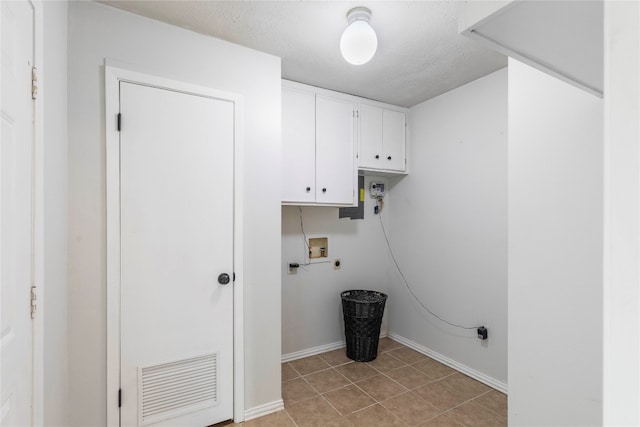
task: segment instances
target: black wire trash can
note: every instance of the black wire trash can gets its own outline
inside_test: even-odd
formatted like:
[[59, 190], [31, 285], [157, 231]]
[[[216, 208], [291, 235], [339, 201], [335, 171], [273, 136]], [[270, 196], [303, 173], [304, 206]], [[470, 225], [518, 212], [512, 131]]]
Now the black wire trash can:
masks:
[[387, 299], [387, 295], [381, 292], [366, 290], [349, 290], [341, 293], [343, 311], [345, 328], [346, 348], [347, 357], [356, 361], [365, 362], [374, 360], [377, 356], [377, 352], [381, 325], [385, 304]]

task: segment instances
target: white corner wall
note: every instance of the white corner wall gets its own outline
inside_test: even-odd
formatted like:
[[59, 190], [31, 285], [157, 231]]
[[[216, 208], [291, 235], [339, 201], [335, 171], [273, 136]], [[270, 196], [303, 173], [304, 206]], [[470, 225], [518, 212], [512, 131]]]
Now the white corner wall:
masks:
[[134, 70], [236, 93], [243, 96], [244, 118], [244, 243], [245, 410], [280, 400], [281, 314], [280, 255], [280, 119], [281, 70], [278, 58], [92, 2], [70, 2], [69, 7], [69, 246], [68, 294], [69, 326], [69, 376], [70, 426], [101, 426], [106, 424], [106, 280], [104, 80], [104, 59], [108, 58]]
[[[298, 206], [282, 206], [282, 259], [281, 263], [282, 285], [282, 354], [287, 358], [303, 356], [307, 353], [344, 342], [344, 327], [340, 292], [351, 289], [368, 289], [387, 293], [387, 251], [379, 216], [373, 214], [375, 202], [369, 195], [370, 181], [383, 182], [388, 189], [388, 179], [366, 176], [365, 181], [365, 218], [361, 220], [338, 219], [338, 208], [322, 207], [301, 207], [306, 237], [329, 237], [329, 261], [339, 258], [341, 262], [340, 270], [335, 270], [331, 262], [300, 267], [296, 273], [289, 274], [288, 263], [293, 262], [304, 263], [306, 249], [301, 231], [300, 212]], [[382, 210], [382, 219], [388, 227], [387, 210]], [[382, 332], [386, 330], [386, 318], [383, 318]], [[390, 203], [391, 195], [387, 194], [385, 202]]]
[[400, 266], [418, 298], [432, 310], [449, 321], [466, 326], [485, 325], [489, 331], [489, 340], [478, 340], [475, 330], [462, 330], [446, 325], [428, 314], [414, 301], [404, 286], [393, 264], [389, 264], [389, 332], [403, 337], [485, 377], [490, 382], [506, 389], [507, 372], [507, 70], [503, 69], [411, 108], [409, 115], [409, 152], [410, 174], [391, 188], [393, 199], [387, 207], [390, 213], [390, 240]]
[[640, 4], [636, 2], [608, 2], [604, 3], [605, 27], [605, 59], [604, 68], [605, 80], [604, 115], [605, 211], [604, 225], [605, 235], [603, 311], [604, 334], [603, 424], [607, 426], [640, 426], [640, 327], [640, 204]]
[[508, 321], [509, 325], [509, 424], [515, 426], [602, 425], [602, 292], [603, 244], [603, 100], [514, 60], [509, 59], [509, 277]]
[[67, 123], [67, 2], [43, 2], [44, 46], [44, 63], [40, 71], [43, 105], [44, 147], [44, 301], [44, 408], [43, 421], [46, 426], [68, 426], [67, 371], [67, 360]]

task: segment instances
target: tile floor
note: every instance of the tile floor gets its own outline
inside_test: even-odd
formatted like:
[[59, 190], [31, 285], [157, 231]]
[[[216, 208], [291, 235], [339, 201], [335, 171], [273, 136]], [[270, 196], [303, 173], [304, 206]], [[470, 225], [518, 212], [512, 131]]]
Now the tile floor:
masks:
[[377, 359], [367, 363], [354, 362], [347, 358], [343, 349], [282, 364], [282, 392], [286, 410], [239, 424], [227, 424], [248, 427], [340, 427], [413, 426], [436, 427], [490, 427], [507, 426], [507, 400], [505, 395], [440, 363], [388, 338], [381, 338]]

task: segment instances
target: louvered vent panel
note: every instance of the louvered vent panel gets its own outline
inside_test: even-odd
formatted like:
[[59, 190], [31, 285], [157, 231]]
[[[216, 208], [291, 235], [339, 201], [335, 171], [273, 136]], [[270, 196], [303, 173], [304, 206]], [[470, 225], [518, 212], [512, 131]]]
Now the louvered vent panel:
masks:
[[215, 405], [218, 399], [217, 392], [217, 353], [163, 364], [138, 368], [139, 393], [139, 420], [141, 426]]

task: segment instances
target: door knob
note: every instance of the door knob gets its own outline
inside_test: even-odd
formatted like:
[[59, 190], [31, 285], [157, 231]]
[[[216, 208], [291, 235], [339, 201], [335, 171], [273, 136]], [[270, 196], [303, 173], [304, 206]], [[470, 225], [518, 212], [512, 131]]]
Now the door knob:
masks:
[[227, 273], [223, 273], [218, 276], [218, 283], [224, 285], [228, 284], [230, 281], [230, 277]]

